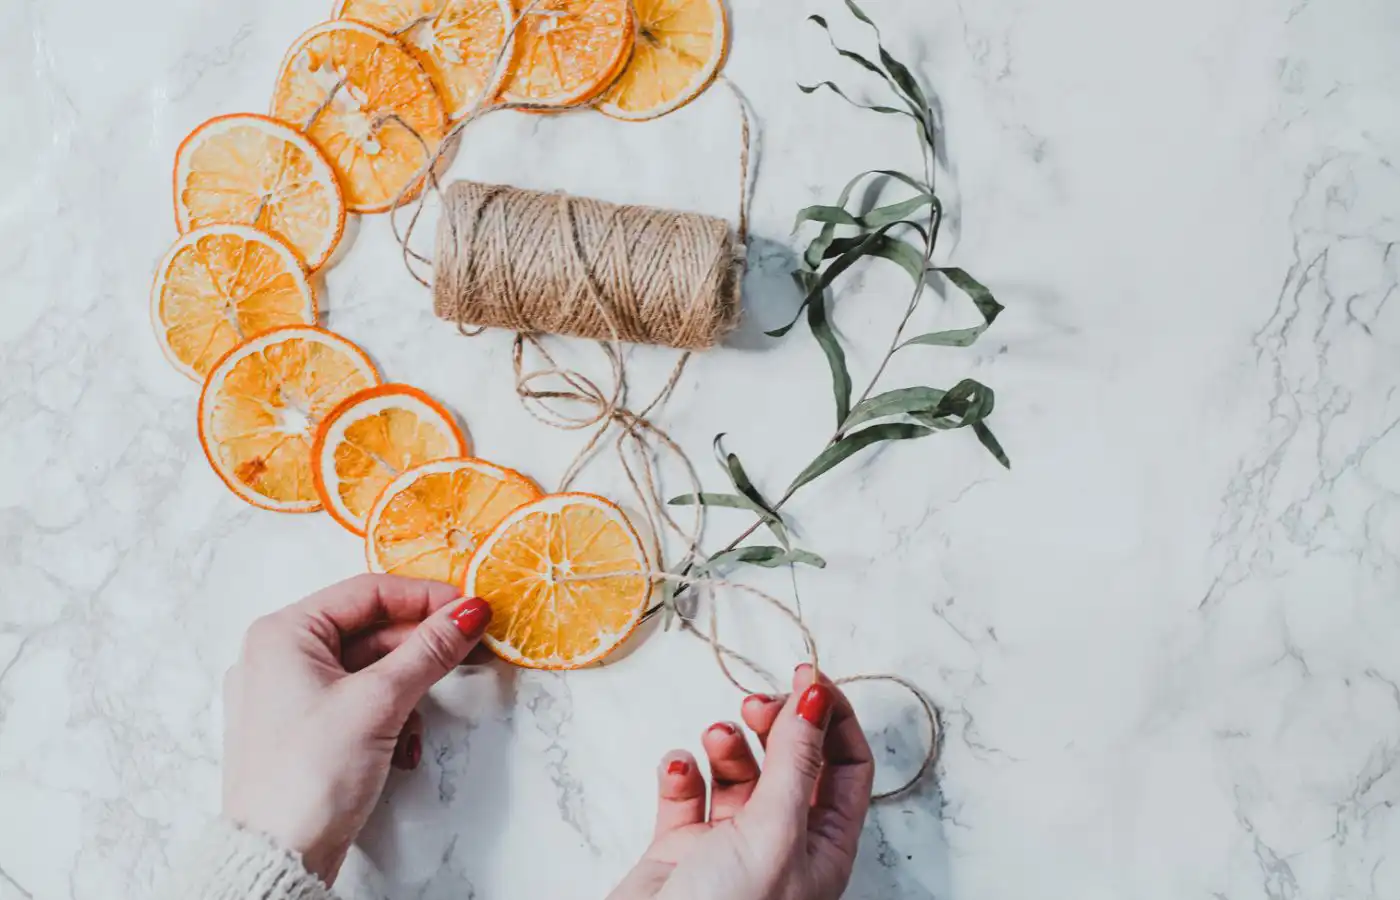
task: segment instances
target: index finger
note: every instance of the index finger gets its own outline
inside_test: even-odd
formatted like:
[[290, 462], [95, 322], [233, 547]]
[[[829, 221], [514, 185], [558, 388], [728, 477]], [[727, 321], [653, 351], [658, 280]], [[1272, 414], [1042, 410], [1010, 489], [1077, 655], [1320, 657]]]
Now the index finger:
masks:
[[385, 622], [419, 623], [463, 594], [459, 589], [445, 583], [381, 574], [362, 574], [330, 586], [310, 595], [290, 607], [289, 611], [329, 625], [340, 635], [351, 634]]
[[809, 816], [809, 834], [812, 840], [829, 842], [847, 858], [854, 858], [862, 829], [869, 808], [874, 778], [874, 757], [850, 701], [841, 690], [833, 685], [835, 700], [832, 717], [823, 746], [825, 763], [814, 797], [812, 810]]

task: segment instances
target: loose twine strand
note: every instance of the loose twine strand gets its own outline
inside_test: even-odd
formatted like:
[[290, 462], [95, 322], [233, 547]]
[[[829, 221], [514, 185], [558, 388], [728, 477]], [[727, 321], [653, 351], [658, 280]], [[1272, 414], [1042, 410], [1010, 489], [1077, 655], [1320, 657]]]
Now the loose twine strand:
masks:
[[[746, 99], [732, 82], [720, 77], [738, 105], [740, 126], [738, 222], [733, 236], [721, 219], [640, 207], [624, 207], [583, 198], [460, 182], [443, 191], [437, 176], [468, 126], [489, 113], [510, 109], [559, 110], [587, 104], [565, 106], [493, 101], [485, 90], [434, 149], [410, 124], [394, 113], [379, 117], [375, 129], [394, 121], [417, 141], [426, 160], [392, 203], [389, 222], [408, 274], [435, 294], [435, 304], [467, 337], [481, 334], [489, 323], [516, 330], [512, 353], [515, 393], [534, 419], [556, 430], [591, 432], [561, 477], [559, 491], [566, 491], [615, 429], [615, 455], [646, 521], [651, 561], [663, 561], [663, 534], [674, 534], [684, 548], [674, 572], [654, 569], [567, 577], [572, 581], [644, 576], [651, 584], [747, 594], [780, 613], [800, 632], [813, 672], [820, 673], [817, 644], [801, 614], [773, 595], [746, 584], [688, 572], [704, 571], [705, 506], [694, 503], [688, 525], [675, 520], [660, 488], [659, 458], [664, 450], [678, 466], [697, 496], [703, 488], [691, 457], [651, 417], [670, 400], [694, 349], [711, 346], [736, 322], [749, 221], [751, 131]], [[623, 341], [669, 344], [683, 349], [661, 389], [638, 411], [630, 410]], [[834, 679], [836, 685], [882, 681], [903, 687], [916, 698], [929, 726], [927, 750], [916, 772], [896, 788], [871, 795], [876, 802], [902, 796], [922, 781], [936, 764], [942, 738], [939, 713], [918, 685], [894, 673], [868, 673]], [[683, 629], [708, 643], [721, 674], [740, 692], [753, 693], [730, 667], [734, 663], [758, 674], [775, 692], [782, 686], [761, 664], [719, 641], [719, 608], [712, 595], [707, 626], [698, 624], [698, 614], [677, 611]], [[596, 338], [610, 374], [607, 386], [557, 361], [540, 340], [540, 332], [586, 334]], [[425, 183], [445, 206], [433, 261], [409, 245], [427, 203]], [[511, 20], [485, 85], [500, 84], [517, 31], [544, 0], [532, 0]], [[468, 289], [497, 299], [484, 315], [481, 303], [471, 306], [476, 325], [466, 321]], [[550, 248], [524, 267], [511, 254], [533, 244]], [[301, 127], [308, 130], [345, 83], [342, 78]], [[397, 213], [415, 193], [417, 198], [406, 228], [400, 231]], [[622, 263], [636, 267], [636, 259], [647, 261], [641, 278], [621, 278]], [[416, 264], [436, 270], [436, 287], [417, 270]], [[500, 214], [501, 199], [516, 205], [513, 219]], [[640, 256], [630, 257], [640, 229], [644, 245]], [[544, 296], [564, 312], [553, 312], [535, 300]], [[527, 348], [543, 361], [532, 368], [526, 364]], [[462, 239], [468, 227], [477, 240], [465, 248]], [[394, 33], [399, 35], [419, 24], [415, 20]]]

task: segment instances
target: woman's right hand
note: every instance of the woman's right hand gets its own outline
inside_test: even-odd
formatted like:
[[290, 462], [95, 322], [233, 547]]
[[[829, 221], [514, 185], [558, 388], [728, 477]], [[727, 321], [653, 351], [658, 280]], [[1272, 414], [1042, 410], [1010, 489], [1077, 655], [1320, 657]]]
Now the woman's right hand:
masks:
[[804, 664], [794, 674], [793, 692], [787, 699], [750, 696], [742, 706], [742, 718], [766, 746], [765, 767], [761, 770], [746, 739], [732, 723], [715, 723], [702, 738], [714, 782], [710, 790], [692, 755], [679, 750], [664, 757], [659, 771], [659, 808], [653, 841], [638, 864], [610, 896], [614, 900], [837, 900], [848, 885], [871, 795], [874, 767], [871, 751], [850, 704], [839, 689]]

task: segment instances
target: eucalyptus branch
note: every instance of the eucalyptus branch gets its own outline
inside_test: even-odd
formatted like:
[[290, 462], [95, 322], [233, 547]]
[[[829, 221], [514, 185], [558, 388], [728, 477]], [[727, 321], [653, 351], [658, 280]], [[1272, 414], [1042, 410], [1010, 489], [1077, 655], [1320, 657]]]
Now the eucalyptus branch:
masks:
[[[806, 207], [797, 214], [795, 229], [814, 221], [822, 226], [805, 250], [793, 278], [804, 294], [792, 322], [767, 333], [781, 338], [804, 316], [830, 367], [837, 425], [821, 450], [792, 480], [777, 500], [768, 501], [748, 477], [738, 456], [723, 449], [722, 435], [715, 440], [716, 453], [736, 493], [682, 495], [671, 504], [699, 504], [747, 509], [757, 518], [697, 568], [737, 563], [772, 566], [797, 564], [825, 565], [819, 556], [793, 548], [782, 511], [797, 491], [863, 449], [884, 441], [918, 439], [941, 431], [969, 427], [998, 461], [1009, 468], [1009, 461], [986, 422], [994, 407], [994, 391], [979, 382], [967, 378], [947, 390], [924, 386], [911, 386], [875, 393], [896, 353], [911, 347], [968, 347], [990, 327], [1003, 309], [986, 287], [960, 268], [933, 266], [944, 211], [933, 189], [937, 166], [937, 121], [932, 107], [913, 74], [881, 45], [879, 28], [853, 0], [844, 0], [852, 15], [874, 32], [879, 63], [836, 43], [823, 16], [808, 17], [826, 32], [836, 53], [882, 79], [897, 106], [856, 102], [832, 80], [798, 87], [807, 95], [825, 89], [865, 111], [911, 118], [919, 138], [922, 180], [896, 170], [870, 170], [849, 180], [835, 204]], [[880, 258], [903, 268], [913, 281], [912, 291], [882, 357], [854, 402], [843, 346], [829, 323], [828, 295], [836, 278], [858, 261]], [[910, 323], [935, 275], [944, 277], [972, 300], [982, 318], [981, 325], [906, 337]], [[915, 191], [912, 196], [857, 214], [848, 209], [855, 187], [874, 174]], [[744, 545], [760, 528], [771, 530], [781, 547]], [[915, 243], [896, 235], [896, 230], [917, 235]], [[684, 591], [683, 587], [667, 600], [668, 608]], [[921, 221], [908, 217], [927, 209]]]

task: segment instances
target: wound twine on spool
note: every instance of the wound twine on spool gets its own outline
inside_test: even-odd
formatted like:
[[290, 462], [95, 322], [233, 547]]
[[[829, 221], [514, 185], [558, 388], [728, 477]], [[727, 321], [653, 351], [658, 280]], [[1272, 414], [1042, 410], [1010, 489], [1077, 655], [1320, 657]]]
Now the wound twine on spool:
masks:
[[445, 190], [435, 246], [433, 290], [435, 314], [460, 325], [498, 327], [528, 334], [546, 333], [698, 350], [713, 347], [736, 325], [739, 316], [742, 254], [728, 221], [710, 216], [460, 180]]
[[[664, 449], [678, 465], [696, 495], [703, 490], [691, 458], [651, 417], [670, 397], [694, 349], [712, 347], [737, 322], [747, 234], [750, 127], [746, 102], [734, 83], [718, 78], [738, 102], [741, 126], [739, 215], [736, 230], [716, 218], [461, 181], [442, 191], [436, 168], [471, 123], [490, 112], [536, 105], [478, 100], [434, 150], [398, 116], [390, 116], [424, 146], [427, 159], [414, 181], [432, 188], [420, 192], [406, 230], [400, 231], [395, 214], [416, 188], [405, 186], [390, 211], [390, 224], [410, 277], [433, 290], [435, 311], [470, 336], [492, 325], [516, 330], [513, 357], [516, 393], [531, 416], [555, 429], [593, 431], [566, 470], [558, 490], [565, 491], [614, 428], [616, 455], [650, 528], [653, 562], [662, 564], [662, 529], [681, 539], [683, 551], [671, 570], [644, 572], [653, 584], [749, 594], [788, 618], [801, 633], [811, 666], [819, 674], [817, 646], [800, 610], [759, 589], [701, 574], [706, 558], [699, 546], [704, 527], [704, 506], [696, 503], [689, 528], [675, 521], [661, 492], [657, 460]], [[623, 340], [683, 348], [665, 385], [638, 412], [629, 408], [626, 367], [619, 344]], [[943, 741], [937, 707], [914, 682], [892, 673], [866, 673], [834, 679], [835, 685], [880, 681], [898, 685], [914, 696], [929, 728], [928, 745], [916, 772], [895, 788], [871, 794], [874, 801], [894, 799], [912, 791], [934, 769]], [[595, 338], [610, 367], [611, 387], [604, 387], [577, 370], [558, 365], [538, 336], [549, 332]], [[751, 670], [780, 692], [781, 686], [762, 666], [718, 640], [718, 607], [712, 601], [706, 628], [695, 611], [680, 616], [683, 630], [707, 642], [724, 677], [743, 692], [753, 693], [731, 670], [731, 661]], [[444, 200], [434, 262], [412, 249], [409, 243], [430, 193]], [[542, 0], [529, 0], [506, 29], [506, 47], [525, 18], [536, 13]], [[548, 272], [517, 268], [530, 259], [549, 263]], [[524, 361], [527, 346], [545, 361], [529, 370]], [[434, 267], [433, 285], [414, 269], [414, 262]], [[504, 45], [495, 60], [492, 82], [507, 63]], [[543, 227], [549, 240], [539, 241], [536, 229]]]

